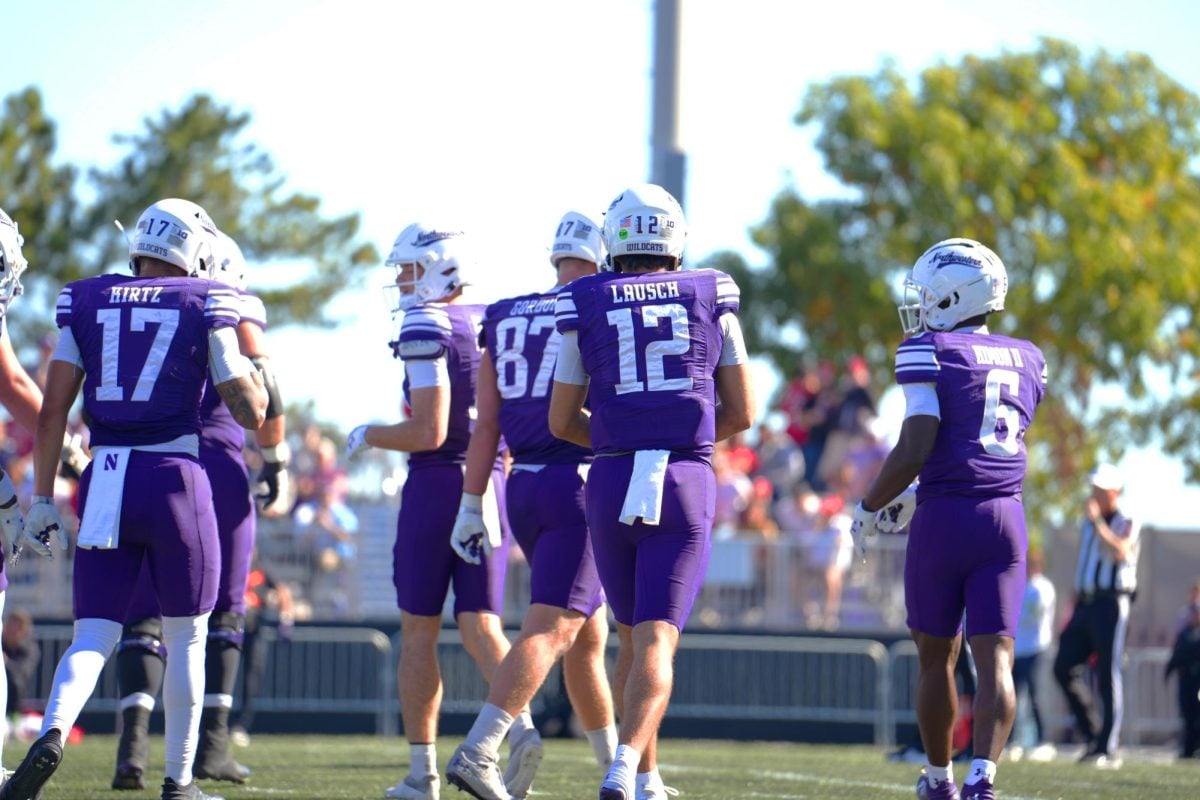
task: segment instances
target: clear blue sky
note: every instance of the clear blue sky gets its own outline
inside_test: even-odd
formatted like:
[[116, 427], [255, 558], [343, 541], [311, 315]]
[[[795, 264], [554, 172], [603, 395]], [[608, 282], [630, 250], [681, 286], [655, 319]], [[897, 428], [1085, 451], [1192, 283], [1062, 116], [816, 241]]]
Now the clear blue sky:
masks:
[[[140, 129], [143, 120], [201, 90], [254, 115], [247, 136], [272, 154], [294, 188], [319, 195], [330, 213], [360, 212], [366, 236], [385, 253], [399, 228], [416, 217], [446, 221], [474, 232], [491, 255], [476, 283], [482, 300], [551, 284], [545, 246], [560, 213], [571, 206], [597, 214], [623, 185], [647, 178], [652, 3], [648, 0], [593, 2], [316, 2], [305, 0], [179, 4], [137, 1], [12, 3], [4, 10], [3, 91], [38, 85], [60, 130], [59, 158], [86, 165], [110, 164], [120, 151], [111, 136]], [[1188, 2], [937, 2], [824, 4], [745, 0], [735, 4], [683, 0], [682, 141], [688, 155], [689, 258], [694, 261], [720, 249], [740, 249], [753, 264], [765, 262], [746, 237], [778, 190], [791, 185], [811, 199], [839, 192], [811, 146], [812, 133], [791, 121], [806, 87], [836, 74], [875, 72], [886, 58], [911, 74], [937, 61], [1033, 46], [1039, 34], [1066, 38], [1086, 50], [1143, 51], [1178, 82], [1200, 93], [1200, 58], [1195, 57], [1200, 4]], [[335, 300], [331, 312], [347, 321], [337, 332], [279, 329], [271, 338], [288, 396], [315, 398], [319, 413], [349, 428], [361, 421], [396, 419], [400, 374], [383, 346], [392, 331], [377, 287], [389, 279], [383, 270]], [[1132, 484], [1127, 504], [1164, 524], [1188, 525], [1200, 491], [1184, 489], [1180, 466], [1146, 450], [1128, 456], [1123, 465], [1140, 476], [1156, 473], [1155, 489]], [[264, 282], [291, 265], [277, 265], [260, 271]]]

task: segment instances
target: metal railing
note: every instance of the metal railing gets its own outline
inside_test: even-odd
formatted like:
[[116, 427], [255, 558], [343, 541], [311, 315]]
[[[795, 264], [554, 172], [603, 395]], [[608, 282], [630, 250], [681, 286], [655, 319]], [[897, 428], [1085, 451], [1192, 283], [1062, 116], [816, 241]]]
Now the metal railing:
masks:
[[[890, 648], [872, 639], [857, 639], [688, 633], [681, 638], [669, 716], [682, 719], [829, 722], [868, 725], [876, 746], [887, 747], [895, 741], [896, 725], [916, 722], [913, 701], [917, 665], [915, 644], [908, 640], [896, 641]], [[353, 713], [373, 716], [378, 735], [396, 735], [399, 717], [395, 667], [400, 645], [400, 633], [391, 638], [376, 629], [300, 626], [289, 642], [274, 641], [273, 628], [261, 630], [270, 646], [261, 692], [254, 701], [257, 710], [290, 713]], [[1175, 735], [1179, 725], [1173, 682], [1164, 681], [1162, 672], [1170, 653], [1163, 647], [1130, 651], [1125, 686], [1124, 741], [1130, 744], [1165, 741]], [[474, 715], [484, 705], [488, 687], [455, 630], [445, 629], [439, 635], [438, 652], [444, 687], [443, 712]], [[42, 655], [31, 691], [34, 697], [47, 697], [57, 663], [71, 642], [71, 626], [49, 625], [36, 628]], [[116, 713], [119, 701], [115, 668], [109, 664], [104, 671], [85, 710]], [[1070, 721], [1060, 695], [1051, 682], [1043, 681], [1043, 704], [1048, 725], [1064, 727]], [[530, 706], [535, 716], [558, 697], [560, 682], [557, 665]], [[609, 636], [610, 652], [616, 648], [616, 636]]]

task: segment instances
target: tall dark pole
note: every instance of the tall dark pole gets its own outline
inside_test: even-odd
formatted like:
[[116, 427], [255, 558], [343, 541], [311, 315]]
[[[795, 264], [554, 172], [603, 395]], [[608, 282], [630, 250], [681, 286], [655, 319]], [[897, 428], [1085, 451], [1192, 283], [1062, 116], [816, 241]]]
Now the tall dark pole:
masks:
[[680, 34], [681, 0], [655, 0], [654, 53], [651, 146], [651, 181], [662, 186], [685, 205], [685, 183], [686, 165], [685, 156], [679, 145], [679, 108]]

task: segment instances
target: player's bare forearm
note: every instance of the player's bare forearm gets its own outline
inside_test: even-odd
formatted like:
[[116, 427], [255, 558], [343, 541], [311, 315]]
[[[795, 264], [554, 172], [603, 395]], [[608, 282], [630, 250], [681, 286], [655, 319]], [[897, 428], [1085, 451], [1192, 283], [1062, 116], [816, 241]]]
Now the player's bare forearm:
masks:
[[247, 430], [257, 430], [264, 422], [268, 399], [261, 374], [255, 369], [246, 374], [215, 385], [216, 389], [229, 409], [236, 422]]
[[925, 463], [936, 439], [940, 421], [937, 417], [926, 415], [915, 415], [904, 420], [899, 441], [885, 460], [879, 474], [862, 500], [863, 507], [868, 510], [877, 510], [888, 504], [902, 492], [916, 479]]
[[552, 434], [556, 437], [588, 449], [592, 448], [590, 432], [590, 415], [584, 409], [588, 388], [586, 385], [573, 384], [555, 380], [553, 386], [548, 414], [548, 426]]
[[481, 359], [476, 384], [476, 423], [468, 446], [464, 479], [464, 492], [479, 495], [485, 492], [494, 465], [500, 438], [499, 416], [502, 399], [499, 392], [497, 374], [489, 352], [485, 351]]
[[431, 386], [413, 389], [410, 398], [411, 414], [409, 419], [392, 425], [370, 425], [366, 431], [365, 440], [371, 447], [406, 452], [423, 452], [437, 449], [444, 444], [448, 435], [450, 396], [449, 386]]
[[10, 339], [6, 336], [0, 340], [0, 401], [18, 423], [28, 431], [34, 431], [38, 423], [38, 416], [42, 405], [43, 395], [36, 383], [20, 363], [13, 351]]
[[463, 490], [468, 493], [482, 495], [486, 490], [496, 458], [500, 437], [499, 425], [495, 419], [481, 419], [476, 420], [476, 426], [471, 436], [466, 456], [466, 463]]
[[1111, 529], [1103, 517], [1099, 517], [1092, 522], [1096, 532], [1101, 539], [1104, 546], [1115, 560], [1122, 561], [1128, 557], [1129, 549], [1129, 542], [1125, 539], [1116, 535]]
[[715, 374], [715, 387], [720, 403], [715, 420], [716, 440], [721, 441], [735, 434], [748, 429], [753, 423], [753, 406], [752, 385], [748, 367], [745, 363], [718, 367]]
[[50, 363], [47, 374], [46, 390], [34, 428], [35, 438], [33, 457], [34, 475], [34, 495], [53, 496], [54, 483], [58, 470], [69, 412], [79, 391], [83, 376], [82, 370], [68, 362], [55, 360]]

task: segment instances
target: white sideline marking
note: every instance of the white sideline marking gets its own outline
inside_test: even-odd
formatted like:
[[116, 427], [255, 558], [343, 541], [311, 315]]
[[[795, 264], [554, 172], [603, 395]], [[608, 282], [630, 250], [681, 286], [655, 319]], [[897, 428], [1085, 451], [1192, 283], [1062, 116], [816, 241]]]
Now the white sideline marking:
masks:
[[[779, 780], [881, 790], [911, 796], [915, 794], [915, 781], [910, 785], [860, 780], [789, 771], [770, 770], [772, 771], [751, 771], [753, 775]], [[733, 774], [750, 771], [741, 769], [706, 767], [677, 764], [660, 763], [659, 767], [664, 773]], [[1039, 800], [1036, 798], [1018, 795], [1004, 792], [1005, 800]], [[803, 797], [803, 795], [770, 795], [780, 797]]]

